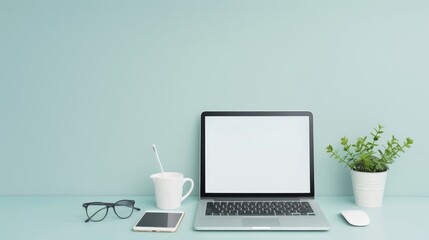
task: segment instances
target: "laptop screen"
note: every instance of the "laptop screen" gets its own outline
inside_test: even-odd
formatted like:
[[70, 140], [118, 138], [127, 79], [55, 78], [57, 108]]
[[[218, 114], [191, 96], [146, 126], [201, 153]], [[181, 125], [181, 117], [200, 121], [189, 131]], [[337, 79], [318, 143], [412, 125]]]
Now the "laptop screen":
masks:
[[204, 112], [202, 116], [201, 157], [202, 162], [201, 189], [202, 196], [279, 196], [313, 196], [313, 173], [312, 166], [313, 160], [312, 115], [308, 112]]

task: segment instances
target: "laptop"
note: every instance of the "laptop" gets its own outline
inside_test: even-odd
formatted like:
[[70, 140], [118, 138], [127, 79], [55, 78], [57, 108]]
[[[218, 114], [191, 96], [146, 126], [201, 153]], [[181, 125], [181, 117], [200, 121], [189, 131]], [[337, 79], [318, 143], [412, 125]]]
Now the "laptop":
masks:
[[194, 222], [194, 230], [329, 230], [329, 224], [315, 200], [314, 172], [313, 129], [313, 116], [311, 112], [305, 111], [206, 111], [201, 114], [200, 185], [200, 200], [198, 205]]

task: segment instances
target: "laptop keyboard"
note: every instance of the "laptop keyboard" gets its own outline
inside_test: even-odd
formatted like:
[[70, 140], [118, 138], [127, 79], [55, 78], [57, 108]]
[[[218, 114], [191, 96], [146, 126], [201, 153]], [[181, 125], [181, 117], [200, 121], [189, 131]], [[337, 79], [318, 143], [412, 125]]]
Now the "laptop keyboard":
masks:
[[208, 202], [206, 208], [206, 215], [219, 216], [274, 216], [278, 215], [297, 216], [311, 216], [315, 215], [313, 210], [308, 202], [294, 201], [236, 201], [238, 202], [230, 201], [216, 201], [212, 202]]

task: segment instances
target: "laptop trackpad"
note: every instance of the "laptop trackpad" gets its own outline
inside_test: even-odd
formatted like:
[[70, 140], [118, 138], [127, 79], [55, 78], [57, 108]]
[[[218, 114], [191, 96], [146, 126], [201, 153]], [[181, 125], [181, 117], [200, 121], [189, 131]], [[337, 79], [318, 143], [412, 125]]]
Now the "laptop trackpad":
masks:
[[243, 218], [242, 221], [243, 226], [250, 227], [275, 227], [280, 226], [280, 223], [278, 218]]

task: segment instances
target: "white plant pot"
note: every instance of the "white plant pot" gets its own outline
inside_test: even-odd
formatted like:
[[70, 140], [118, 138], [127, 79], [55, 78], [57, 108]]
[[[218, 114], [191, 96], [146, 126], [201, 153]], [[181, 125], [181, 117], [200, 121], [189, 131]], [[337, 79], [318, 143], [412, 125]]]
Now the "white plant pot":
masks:
[[386, 179], [387, 175], [387, 171], [383, 172], [360, 172], [351, 170], [351, 176], [355, 201], [355, 203], [359, 206], [371, 208], [381, 207], [382, 205], [384, 193]]

